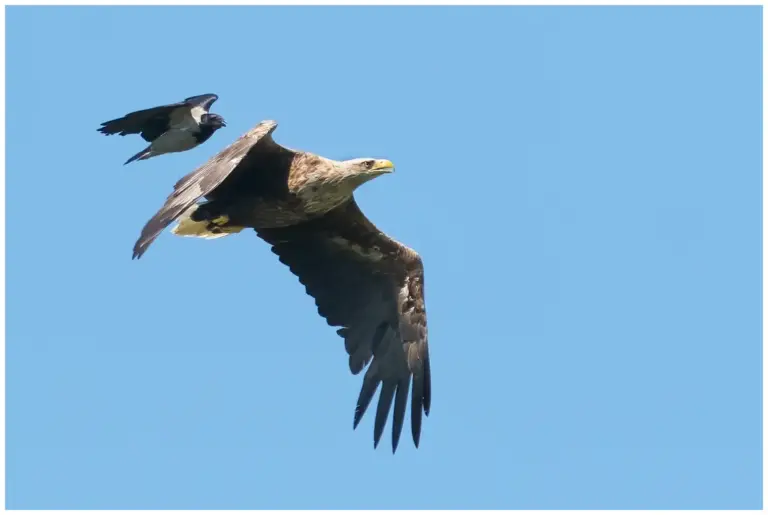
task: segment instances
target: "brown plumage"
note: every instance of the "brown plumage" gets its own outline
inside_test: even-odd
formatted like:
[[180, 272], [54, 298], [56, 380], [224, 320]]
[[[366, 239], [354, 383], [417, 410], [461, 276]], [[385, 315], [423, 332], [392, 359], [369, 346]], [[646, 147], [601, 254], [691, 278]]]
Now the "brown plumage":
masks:
[[164, 205], [145, 226], [134, 248], [134, 258], [139, 258], [170, 223], [180, 220], [173, 233], [183, 236], [214, 238], [253, 228], [305, 287], [308, 294], [314, 298], [319, 312], [344, 340], [351, 372], [358, 375], [368, 364], [355, 411], [354, 424], [356, 428], [378, 388], [382, 384], [374, 424], [374, 447], [378, 446], [393, 400], [392, 450], [397, 449], [405, 414], [408, 394], [411, 389], [411, 427], [414, 444], [418, 447], [423, 414], [430, 414], [431, 386], [422, 260], [416, 252], [384, 234], [370, 222], [360, 210], [352, 194], [358, 186], [394, 168], [387, 160], [359, 159], [340, 162], [283, 147], [271, 138], [277, 122], [265, 120], [199, 168], [178, 181]]

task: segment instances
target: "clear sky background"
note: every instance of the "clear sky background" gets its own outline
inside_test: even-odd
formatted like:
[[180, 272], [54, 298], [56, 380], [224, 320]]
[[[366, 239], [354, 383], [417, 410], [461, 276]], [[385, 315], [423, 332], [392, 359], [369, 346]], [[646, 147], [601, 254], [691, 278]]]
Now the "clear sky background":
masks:
[[[744, 8], [14, 8], [7, 10], [7, 506], [16, 508], [761, 508], [761, 9]], [[398, 171], [364, 186], [356, 196], [366, 214], [382, 229], [420, 252], [424, 259], [434, 397], [417, 451], [407, 431], [393, 457], [388, 424], [380, 449], [372, 449], [372, 412], [352, 431], [353, 412], [362, 377], [350, 374], [342, 341], [320, 316], [299, 282], [252, 232], [207, 242], [163, 234], [140, 261], [131, 261], [131, 246], [177, 181], [261, 120], [277, 119], [276, 141], [338, 159], [366, 156], [390, 158]], [[138, 137], [105, 137], [96, 131], [102, 120], [209, 91], [221, 95], [213, 110], [229, 124], [195, 151], [121, 166], [146, 144]]]

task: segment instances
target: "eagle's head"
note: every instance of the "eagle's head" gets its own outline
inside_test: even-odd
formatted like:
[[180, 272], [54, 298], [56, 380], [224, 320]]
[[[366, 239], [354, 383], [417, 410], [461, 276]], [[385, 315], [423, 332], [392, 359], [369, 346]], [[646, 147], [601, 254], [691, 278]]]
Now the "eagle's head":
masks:
[[226, 124], [222, 116], [214, 113], [207, 113], [202, 115], [201, 120], [201, 126], [206, 126], [211, 128], [214, 130], [218, 129], [222, 127], [226, 127]]
[[356, 187], [372, 179], [381, 175], [394, 172], [394, 166], [392, 162], [385, 159], [363, 158], [358, 158], [341, 162], [345, 182], [351, 182]]

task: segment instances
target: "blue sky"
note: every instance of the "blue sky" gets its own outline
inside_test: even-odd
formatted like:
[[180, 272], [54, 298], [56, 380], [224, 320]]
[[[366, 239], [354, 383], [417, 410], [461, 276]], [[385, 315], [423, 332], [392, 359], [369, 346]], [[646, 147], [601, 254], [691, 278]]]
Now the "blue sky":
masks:
[[[12, 8], [7, 12], [7, 507], [23, 508], [761, 508], [761, 438], [761, 8]], [[391, 158], [398, 171], [362, 187], [356, 198], [378, 227], [420, 252], [425, 262], [434, 401], [417, 451], [407, 435], [393, 457], [387, 440], [374, 452], [371, 412], [353, 432], [353, 412], [362, 377], [350, 375], [342, 340], [325, 323], [297, 280], [253, 233], [205, 242], [163, 234], [140, 261], [131, 261], [132, 244], [178, 180], [264, 118], [278, 120], [277, 142], [337, 159], [367, 156]], [[107, 138], [95, 131], [102, 120], [209, 91], [221, 95], [214, 107], [229, 123], [207, 143], [190, 152], [122, 166], [145, 143], [137, 137]]]

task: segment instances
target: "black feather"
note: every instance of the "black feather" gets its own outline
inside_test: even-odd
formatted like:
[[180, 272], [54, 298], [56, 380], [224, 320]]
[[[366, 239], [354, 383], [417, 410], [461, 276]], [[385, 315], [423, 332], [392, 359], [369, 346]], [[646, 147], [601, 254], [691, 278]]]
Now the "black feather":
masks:
[[353, 429], [356, 429], [367, 409], [379, 385], [380, 381], [377, 377], [370, 376], [366, 373], [358, 399], [355, 411]]
[[424, 388], [423, 387], [423, 378], [421, 377], [414, 376], [413, 381], [413, 386], [411, 400], [411, 423], [412, 435], [415, 446], [418, 448], [420, 437], [422, 421], [423, 397]]
[[392, 434], [392, 450], [394, 455], [397, 448], [401, 434], [406, 408], [409, 389], [409, 380], [406, 378], [399, 381], [397, 385], [397, 389], [395, 397]]
[[374, 448], [377, 447], [386, 424], [387, 419], [394, 395], [396, 386], [397, 383], [390, 381], [384, 381], [382, 387], [378, 403], [374, 428]]

